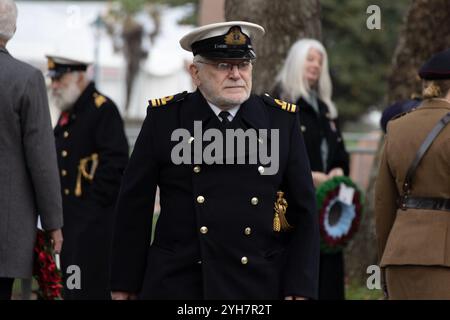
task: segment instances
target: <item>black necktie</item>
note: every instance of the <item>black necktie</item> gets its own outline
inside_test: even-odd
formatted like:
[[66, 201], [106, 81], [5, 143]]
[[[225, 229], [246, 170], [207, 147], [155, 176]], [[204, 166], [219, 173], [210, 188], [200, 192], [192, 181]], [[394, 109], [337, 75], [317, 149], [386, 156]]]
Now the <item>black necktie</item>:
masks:
[[220, 112], [218, 116], [222, 119], [222, 123], [224, 127], [228, 127], [230, 126], [230, 122], [228, 116], [229, 118], [230, 114], [228, 111], [223, 111], [221, 112]]

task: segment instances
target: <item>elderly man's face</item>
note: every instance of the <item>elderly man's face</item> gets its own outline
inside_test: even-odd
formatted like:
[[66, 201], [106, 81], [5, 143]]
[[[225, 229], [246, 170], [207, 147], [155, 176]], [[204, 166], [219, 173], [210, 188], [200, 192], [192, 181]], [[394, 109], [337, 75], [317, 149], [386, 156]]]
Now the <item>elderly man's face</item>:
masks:
[[194, 82], [208, 101], [222, 109], [228, 109], [241, 104], [249, 98], [252, 86], [252, 63], [246, 59], [238, 60], [216, 60], [212, 61], [204, 60], [195, 63], [190, 66], [190, 71]]
[[58, 78], [52, 78], [51, 89], [51, 97], [52, 101], [56, 107], [62, 111], [66, 111], [70, 109], [75, 103], [78, 98], [81, 94], [81, 90], [79, 86], [80, 79], [81, 75], [78, 73], [67, 73]]

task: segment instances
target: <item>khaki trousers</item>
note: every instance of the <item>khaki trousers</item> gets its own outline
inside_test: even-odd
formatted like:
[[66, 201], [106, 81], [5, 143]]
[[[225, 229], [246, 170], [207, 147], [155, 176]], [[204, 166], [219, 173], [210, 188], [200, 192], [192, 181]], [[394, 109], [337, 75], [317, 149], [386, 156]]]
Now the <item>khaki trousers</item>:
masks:
[[414, 266], [387, 266], [385, 269], [386, 282], [388, 291], [389, 300], [450, 300], [450, 267], [432, 266]]

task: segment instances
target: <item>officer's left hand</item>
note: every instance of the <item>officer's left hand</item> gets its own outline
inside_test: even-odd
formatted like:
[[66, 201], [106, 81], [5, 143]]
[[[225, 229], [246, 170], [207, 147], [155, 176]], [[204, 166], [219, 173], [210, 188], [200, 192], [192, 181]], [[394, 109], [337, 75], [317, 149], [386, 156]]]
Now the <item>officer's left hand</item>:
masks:
[[284, 300], [307, 300], [307, 298], [296, 296], [288, 296], [284, 298], [286, 299]]
[[112, 300], [136, 300], [138, 295], [134, 294], [128, 292], [115, 291], [111, 292], [111, 296]]

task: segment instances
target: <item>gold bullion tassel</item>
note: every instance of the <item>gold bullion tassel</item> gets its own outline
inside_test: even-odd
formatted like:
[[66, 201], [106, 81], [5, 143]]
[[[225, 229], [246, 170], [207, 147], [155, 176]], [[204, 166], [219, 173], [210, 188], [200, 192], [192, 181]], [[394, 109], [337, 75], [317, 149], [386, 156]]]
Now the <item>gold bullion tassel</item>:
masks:
[[276, 211], [273, 224], [273, 228], [275, 232], [280, 232], [281, 230], [281, 225], [279, 215]]
[[275, 203], [274, 210], [275, 208], [275, 214], [273, 224], [273, 229], [275, 232], [286, 231], [290, 230], [292, 228], [289, 224], [285, 216], [288, 205], [288, 204], [285, 198], [283, 198], [285, 192], [279, 191], [277, 193], [277, 199]]
[[[82, 194], [81, 181], [82, 177], [91, 182], [93, 181], [96, 170], [98, 166], [99, 158], [98, 160], [98, 155], [99, 154], [95, 153], [90, 156], [82, 159], [81, 158], [78, 168], [78, 172], [75, 192], [75, 196], [80, 197]], [[90, 163], [88, 162], [92, 162], [90, 171], [88, 174], [87, 169], [87, 165]]]

